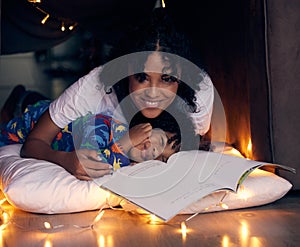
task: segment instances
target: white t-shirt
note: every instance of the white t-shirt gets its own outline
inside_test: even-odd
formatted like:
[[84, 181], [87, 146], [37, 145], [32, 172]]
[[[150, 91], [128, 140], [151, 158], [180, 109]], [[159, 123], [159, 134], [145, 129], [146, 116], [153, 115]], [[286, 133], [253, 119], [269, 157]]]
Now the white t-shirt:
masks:
[[[79, 117], [91, 113], [93, 114], [100, 113], [116, 117], [122, 121], [124, 119], [120, 113], [117, 117], [115, 110], [119, 105], [116, 94], [113, 92], [107, 95], [105, 86], [100, 81], [100, 74], [102, 70], [102, 66], [101, 66], [94, 69], [88, 74], [81, 78], [69, 87], [55, 100], [50, 105], [49, 110], [51, 119], [58, 127], [63, 128], [68, 124]], [[194, 124], [195, 131], [201, 135], [205, 134], [208, 130], [210, 126], [214, 95], [213, 85], [209, 76], [203, 70], [203, 80], [200, 84], [200, 90], [196, 92], [197, 104], [200, 110], [198, 113], [190, 113]]]

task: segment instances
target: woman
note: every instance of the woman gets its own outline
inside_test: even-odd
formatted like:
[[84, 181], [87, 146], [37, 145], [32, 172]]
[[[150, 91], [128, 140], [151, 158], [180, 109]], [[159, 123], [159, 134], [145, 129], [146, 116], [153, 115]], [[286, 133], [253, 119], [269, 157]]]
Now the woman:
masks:
[[[108, 63], [93, 70], [87, 75], [79, 80], [70, 87], [50, 105], [49, 109], [45, 112], [27, 138], [21, 150], [21, 156], [47, 160], [56, 163], [64, 168], [79, 179], [91, 179], [86, 172], [87, 169], [92, 170], [93, 177], [99, 177], [111, 172], [111, 166], [98, 160], [97, 151], [82, 149], [70, 153], [56, 151], [51, 148], [51, 143], [53, 139], [62, 128], [74, 120], [89, 113], [95, 114], [100, 113], [111, 116], [121, 121], [129, 122], [134, 114], [139, 110], [146, 118], [156, 118], [166, 109], [176, 117], [176, 112], [180, 111], [189, 114], [193, 120], [196, 133], [203, 135], [209, 128], [213, 97], [213, 86], [208, 76], [204, 71], [197, 69], [195, 65], [188, 61], [190, 55], [186, 38], [175, 30], [169, 16], [165, 13], [166, 9], [156, 9], [150, 22], [125, 35], [126, 39], [121, 41], [119, 46], [115, 47]], [[145, 140], [150, 137], [146, 135]]]

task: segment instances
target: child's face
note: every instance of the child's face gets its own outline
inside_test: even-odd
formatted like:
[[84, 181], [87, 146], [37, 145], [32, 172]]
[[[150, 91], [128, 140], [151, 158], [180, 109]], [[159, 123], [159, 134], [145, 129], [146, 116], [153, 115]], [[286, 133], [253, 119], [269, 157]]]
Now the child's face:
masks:
[[157, 159], [155, 160], [160, 160], [164, 162], [166, 162], [169, 157], [176, 152], [176, 150], [172, 148], [174, 142], [168, 144], [168, 139], [175, 135], [168, 132], [164, 132], [163, 130], [159, 129], [153, 129], [150, 138], [142, 143], [141, 143], [134, 148], [131, 149], [128, 154], [129, 158], [137, 162], [141, 162], [143, 161]]
[[172, 72], [164, 69], [170, 66], [167, 62], [163, 62], [159, 53], [152, 53], [148, 58], [145, 64], [145, 68], [144, 72], [137, 74], [129, 76], [129, 88], [130, 96], [132, 100], [135, 105], [141, 112], [145, 117], [150, 118], [155, 118], [173, 102], [177, 92], [178, 88], [178, 82], [176, 78], [167, 74]]

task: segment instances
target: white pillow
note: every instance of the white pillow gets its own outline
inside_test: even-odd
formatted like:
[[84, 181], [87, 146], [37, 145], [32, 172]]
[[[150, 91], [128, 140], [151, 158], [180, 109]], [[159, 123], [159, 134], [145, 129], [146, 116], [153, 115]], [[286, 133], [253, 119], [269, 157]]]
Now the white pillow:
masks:
[[61, 167], [53, 163], [42, 160], [30, 159], [21, 158], [19, 154], [21, 146], [20, 144], [5, 146], [0, 148], [0, 188], [3, 192], [7, 200], [14, 206], [25, 211], [50, 214], [76, 212], [98, 209], [106, 205], [107, 200], [109, 200], [109, 204], [114, 206], [120, 203], [120, 199], [109, 194], [98, 186], [108, 178], [104, 177], [93, 181], [83, 181], [77, 179]]
[[[62, 168], [55, 164], [46, 161], [33, 159], [24, 159], [19, 156], [21, 145], [16, 144], [0, 148], [0, 188], [9, 202], [14, 206], [25, 211], [50, 214], [78, 212], [98, 209], [109, 205], [114, 206], [121, 204], [125, 210], [132, 210], [132, 205], [121, 199], [101, 189], [99, 185], [109, 178], [108, 176], [92, 181], [82, 181], [77, 179]], [[261, 205], [273, 202], [281, 198], [291, 189], [292, 185], [286, 180], [272, 173], [261, 170], [257, 170], [250, 174], [243, 183], [243, 189], [238, 193], [229, 192], [226, 196], [223, 201], [230, 209], [242, 208]], [[218, 203], [224, 194], [224, 192], [215, 192], [197, 201], [181, 212], [188, 214], [201, 211], [205, 208], [210, 208], [206, 211], [216, 211], [225, 209], [214, 205]], [[246, 192], [248, 197], [244, 197]]]

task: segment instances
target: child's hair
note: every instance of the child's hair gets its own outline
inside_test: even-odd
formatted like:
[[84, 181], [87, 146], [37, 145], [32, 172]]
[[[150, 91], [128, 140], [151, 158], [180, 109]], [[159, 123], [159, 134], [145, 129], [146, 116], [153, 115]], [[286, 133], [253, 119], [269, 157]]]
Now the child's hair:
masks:
[[[117, 82], [110, 79], [120, 71], [128, 71], [128, 64], [120, 63], [110, 63], [108, 62], [126, 55], [141, 52], [149, 52], [144, 55], [132, 56], [126, 61], [135, 67], [134, 71], [144, 72], [144, 65], [147, 58], [153, 51], [161, 52], [163, 59], [168, 60], [172, 73], [172, 75], [176, 77], [179, 66], [181, 70], [181, 77], [188, 78], [188, 82], [184, 82], [177, 78], [179, 85], [177, 92], [177, 95], [187, 104], [189, 112], [198, 112], [195, 95], [195, 89], [199, 90], [199, 82], [202, 81], [203, 77], [193, 69], [192, 70], [185, 68], [189, 65], [186, 61], [192, 60], [190, 48], [190, 44], [186, 36], [181, 32], [177, 31], [171, 16], [166, 8], [155, 8], [152, 17], [141, 25], [133, 28], [124, 34], [124, 38], [120, 40], [119, 45], [113, 47], [107, 61], [108, 63], [104, 65], [103, 70], [100, 76], [104, 84], [108, 87], [113, 87], [120, 103], [129, 93], [128, 78], [126, 77]], [[111, 93], [110, 89], [107, 93]]]
[[[164, 131], [169, 133], [174, 134], [168, 141], [169, 144], [175, 141], [172, 147], [176, 152], [186, 150], [198, 150], [200, 141], [200, 136], [195, 134], [191, 119], [184, 114], [179, 113], [174, 116], [167, 111], [163, 111], [158, 117], [154, 118], [146, 118], [140, 111], [135, 115], [130, 122], [129, 128], [141, 123], [150, 123], [153, 129], [158, 128]], [[183, 130], [184, 127], [184, 132]]]

